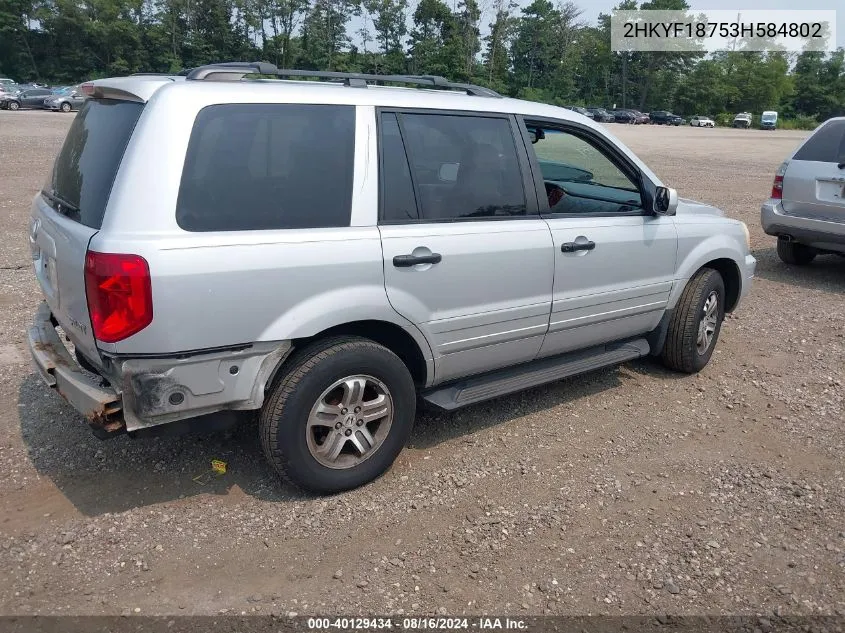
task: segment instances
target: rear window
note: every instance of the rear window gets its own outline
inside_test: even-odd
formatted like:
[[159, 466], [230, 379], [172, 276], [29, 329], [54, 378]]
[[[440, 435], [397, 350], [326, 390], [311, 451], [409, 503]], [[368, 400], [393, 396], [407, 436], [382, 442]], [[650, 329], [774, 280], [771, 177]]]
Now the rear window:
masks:
[[143, 104], [129, 101], [90, 99], [83, 106], [75, 118], [54, 164], [53, 170], [43, 191], [44, 196], [55, 210], [84, 225], [97, 229], [101, 226], [111, 188], [128, 141], [143, 109]]
[[845, 161], [845, 120], [838, 120], [828, 122], [816, 131], [804, 144], [798, 151], [793, 158], [795, 160], [837, 163]]
[[286, 229], [348, 226], [350, 221], [354, 152], [355, 106], [279, 104], [228, 104], [205, 107], [198, 115], [189, 142], [177, 205], [176, 218], [180, 227], [189, 232]]

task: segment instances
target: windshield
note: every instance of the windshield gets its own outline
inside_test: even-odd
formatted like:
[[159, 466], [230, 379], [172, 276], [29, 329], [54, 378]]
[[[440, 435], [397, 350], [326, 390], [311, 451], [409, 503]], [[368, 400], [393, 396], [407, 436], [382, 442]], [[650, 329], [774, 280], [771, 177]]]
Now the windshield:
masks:
[[764, 113], [762, 116], [762, 120], [765, 121], [772, 121], [776, 120], [778, 114], [774, 113]]

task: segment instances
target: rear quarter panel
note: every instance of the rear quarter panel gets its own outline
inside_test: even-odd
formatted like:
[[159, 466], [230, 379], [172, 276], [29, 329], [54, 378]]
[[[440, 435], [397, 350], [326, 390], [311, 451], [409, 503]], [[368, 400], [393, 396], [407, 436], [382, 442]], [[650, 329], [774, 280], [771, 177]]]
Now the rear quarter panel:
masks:
[[[139, 333], [114, 345], [100, 344], [101, 348], [116, 354], [163, 354], [266, 341], [277, 341], [314, 335], [329, 327], [360, 319], [382, 319], [406, 328], [417, 340], [427, 359], [432, 354], [418, 332], [389, 306], [385, 292], [380, 234], [376, 225], [377, 180], [373, 108], [357, 106], [351, 227], [312, 229], [191, 233], [179, 228], [174, 215], [186, 150], [196, 114], [207, 105], [232, 102], [232, 92], [214, 81], [185, 90], [163, 88], [152, 97], [136, 128], [117, 176], [102, 229], [90, 243], [93, 250], [139, 254], [147, 259], [151, 270], [154, 318], [152, 324]], [[274, 92], [251, 89], [238, 95], [240, 103], [269, 103]]]

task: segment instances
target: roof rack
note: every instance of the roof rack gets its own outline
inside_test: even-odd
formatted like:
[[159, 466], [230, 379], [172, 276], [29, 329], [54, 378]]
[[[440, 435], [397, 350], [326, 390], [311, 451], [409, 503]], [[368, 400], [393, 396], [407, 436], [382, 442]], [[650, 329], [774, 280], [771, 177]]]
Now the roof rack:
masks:
[[139, 72], [133, 73], [129, 76], [160, 76], [165, 77], [182, 76], [186, 76], [190, 73], [192, 69], [187, 69], [176, 72], [163, 73], [157, 72]]
[[408, 84], [426, 87], [460, 90], [474, 96], [493, 97], [502, 98], [500, 94], [488, 88], [471, 84], [449, 82], [445, 77], [426, 75], [385, 75], [291, 69], [279, 69], [274, 64], [266, 62], [228, 62], [201, 66], [187, 72], [186, 79], [193, 80], [237, 81], [250, 74], [271, 75], [281, 78], [303, 77], [341, 81], [347, 87], [367, 88], [367, 82], [382, 82]]

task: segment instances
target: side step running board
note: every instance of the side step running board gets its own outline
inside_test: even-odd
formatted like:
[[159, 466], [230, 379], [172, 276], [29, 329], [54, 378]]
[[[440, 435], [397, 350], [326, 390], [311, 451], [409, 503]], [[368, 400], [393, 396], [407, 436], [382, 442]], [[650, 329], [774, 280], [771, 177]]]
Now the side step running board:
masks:
[[422, 393], [424, 401], [445, 410], [451, 410], [561, 379], [648, 355], [650, 350], [648, 342], [644, 339], [637, 339], [628, 342], [603, 346], [514, 366], [479, 376], [472, 377]]

